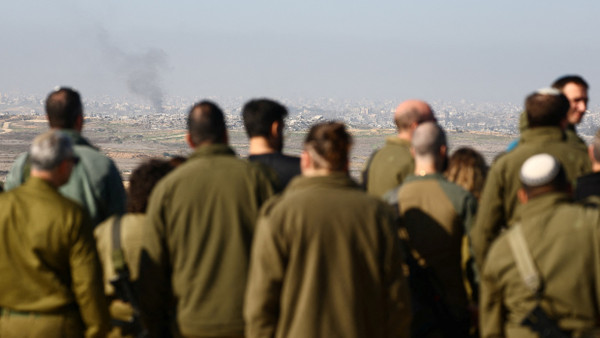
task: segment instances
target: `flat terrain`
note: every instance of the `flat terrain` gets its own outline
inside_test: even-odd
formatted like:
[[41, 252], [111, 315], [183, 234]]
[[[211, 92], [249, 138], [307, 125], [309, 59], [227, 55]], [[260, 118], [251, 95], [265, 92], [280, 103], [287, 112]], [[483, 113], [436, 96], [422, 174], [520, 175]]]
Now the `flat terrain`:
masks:
[[[184, 141], [185, 130], [149, 127], [132, 119], [128, 120], [114, 120], [99, 118], [86, 119], [83, 135], [115, 161], [126, 181], [132, 170], [143, 161], [150, 158], [164, 158], [175, 155], [187, 156], [190, 151]], [[18, 154], [28, 150], [31, 140], [37, 135], [47, 130], [48, 126], [44, 117], [27, 115], [19, 116], [15, 115], [0, 121], [0, 181], [4, 181], [6, 175], [12, 163]], [[469, 146], [481, 152], [490, 164], [497, 154], [504, 150], [514, 136], [448, 131], [448, 137], [451, 151], [460, 147]], [[395, 134], [392, 129], [373, 129], [371, 130], [351, 130], [354, 140], [351, 161], [351, 175], [357, 179], [361, 170], [372, 151], [382, 146], [386, 137]], [[285, 153], [299, 155], [305, 132], [289, 132], [286, 138]], [[243, 157], [247, 154], [247, 138], [244, 132], [239, 130], [229, 131], [231, 146]]]

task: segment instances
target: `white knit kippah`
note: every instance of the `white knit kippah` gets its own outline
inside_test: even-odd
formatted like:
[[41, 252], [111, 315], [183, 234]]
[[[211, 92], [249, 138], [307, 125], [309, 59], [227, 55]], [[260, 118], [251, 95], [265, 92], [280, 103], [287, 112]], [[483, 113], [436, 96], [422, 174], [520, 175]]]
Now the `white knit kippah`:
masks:
[[546, 87], [548, 88], [542, 88], [537, 90], [536, 93], [542, 95], [552, 95], [556, 96], [561, 94], [561, 93], [558, 89], [550, 87]]
[[545, 153], [532, 156], [525, 161], [522, 166], [520, 172], [520, 179], [523, 184], [532, 187], [542, 186], [551, 182], [556, 177], [560, 170], [560, 164], [557, 159], [546, 153]]

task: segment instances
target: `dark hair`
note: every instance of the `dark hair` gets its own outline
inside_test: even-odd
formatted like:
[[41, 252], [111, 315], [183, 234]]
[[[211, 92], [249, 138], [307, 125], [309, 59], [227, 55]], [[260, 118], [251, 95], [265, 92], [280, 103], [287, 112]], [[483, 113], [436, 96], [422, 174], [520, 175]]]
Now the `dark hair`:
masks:
[[346, 170], [349, 159], [349, 154], [352, 143], [352, 136], [347, 132], [344, 124], [339, 122], [324, 122], [312, 126], [305, 140], [304, 145], [306, 150], [318, 156], [313, 156], [316, 168], [326, 168], [332, 171], [342, 171]]
[[130, 183], [128, 191], [129, 195], [127, 208], [128, 212], [135, 213], [144, 213], [146, 210], [149, 197], [155, 185], [175, 167], [169, 163], [169, 161], [155, 159], [151, 159], [137, 167], [133, 172], [130, 179]]
[[570, 83], [573, 83], [583, 87], [587, 90], [589, 87], [587, 83], [581, 76], [577, 75], [566, 75], [554, 81], [552, 85], [552, 87], [562, 91], [565, 86]]
[[271, 133], [271, 125], [276, 121], [282, 122], [284, 118], [288, 115], [287, 109], [279, 103], [275, 101], [267, 99], [255, 99], [247, 102], [242, 109], [242, 114], [244, 125], [249, 138], [259, 136], [268, 137]]
[[462, 187], [473, 194], [478, 200], [479, 198], [487, 175], [488, 167], [484, 158], [480, 153], [469, 147], [463, 147], [456, 150], [449, 159], [449, 164], [445, 174], [446, 178], [450, 181]]
[[83, 114], [83, 108], [80, 96], [78, 92], [70, 88], [63, 87], [50, 93], [47, 98], [45, 103], [45, 107], [49, 122], [51, 128], [66, 129], [70, 129], [74, 128], [78, 117]]
[[189, 111], [187, 125], [193, 143], [197, 145], [207, 142], [210, 143], [224, 143], [226, 132], [226, 126], [223, 112], [214, 102], [204, 100], [194, 105]]
[[527, 97], [525, 103], [525, 108], [527, 115], [529, 127], [552, 126], [559, 126], [566, 117], [570, 106], [568, 99], [562, 94], [543, 94], [535, 92]]

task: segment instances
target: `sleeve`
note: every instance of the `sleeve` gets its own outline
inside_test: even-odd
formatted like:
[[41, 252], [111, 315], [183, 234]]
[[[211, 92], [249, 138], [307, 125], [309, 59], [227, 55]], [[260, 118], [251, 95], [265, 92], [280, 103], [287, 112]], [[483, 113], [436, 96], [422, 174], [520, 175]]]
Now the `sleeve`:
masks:
[[86, 326], [85, 337], [103, 337], [108, 333], [109, 327], [109, 318], [108, 309], [104, 292], [102, 274], [100, 263], [97, 254], [94, 239], [92, 233], [92, 227], [90, 219], [83, 210], [80, 217], [76, 217], [76, 222], [72, 229], [70, 241], [72, 243], [69, 256], [71, 271], [72, 289], [79, 307], [82, 318]]
[[27, 153], [23, 153], [18, 156], [12, 166], [9, 172], [6, 177], [4, 185], [4, 190], [7, 191], [11, 190], [19, 186], [23, 183], [23, 176], [24, 165], [27, 157]]
[[125, 212], [126, 200], [126, 193], [123, 184], [122, 178], [116, 166], [112, 160], [111, 161], [108, 174], [106, 184], [107, 184], [106, 191], [107, 197], [106, 195], [107, 207], [106, 214], [102, 218], [103, 220], [113, 215], [117, 214], [121, 215]]
[[501, 176], [499, 172], [498, 166], [493, 166], [488, 175], [479, 204], [475, 221], [470, 232], [471, 240], [476, 263], [479, 269], [481, 268], [486, 255], [492, 242], [498, 237], [502, 226], [506, 224], [506, 218], [504, 213], [503, 200], [503, 185], [501, 181]]
[[485, 265], [481, 278], [480, 303], [480, 314], [479, 318], [480, 322], [480, 333], [481, 337], [504, 337], [504, 312], [501, 289], [497, 284], [498, 278], [492, 273], [490, 266], [494, 263], [490, 259]]
[[383, 220], [385, 244], [386, 250], [384, 256], [384, 276], [383, 280], [386, 300], [385, 298], [384, 304], [386, 304], [385, 313], [386, 336], [391, 337], [410, 337], [410, 326], [412, 318], [410, 299], [410, 292], [408, 282], [404, 275], [402, 264], [404, 261], [396, 228], [392, 214], [388, 212], [379, 213], [387, 216]]
[[255, 337], [274, 337], [277, 325], [279, 310], [279, 301], [284, 273], [285, 252], [273, 232], [267, 217], [262, 215], [258, 220], [257, 228], [252, 247], [248, 280], [245, 297], [244, 316], [246, 323], [246, 336], [250, 338]]
[[143, 234], [143, 247], [140, 258], [138, 283], [140, 298], [140, 309], [142, 320], [151, 337], [169, 337], [169, 319], [170, 303], [172, 296], [170, 281], [171, 275], [166, 240], [166, 222], [164, 212], [164, 197], [159, 184], [151, 194], [147, 211], [148, 224]]

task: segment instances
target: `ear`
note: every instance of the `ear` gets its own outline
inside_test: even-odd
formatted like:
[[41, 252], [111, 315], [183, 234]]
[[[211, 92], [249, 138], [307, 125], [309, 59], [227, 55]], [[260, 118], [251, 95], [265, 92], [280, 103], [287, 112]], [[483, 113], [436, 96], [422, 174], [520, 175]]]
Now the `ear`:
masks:
[[190, 148], [195, 149], [196, 147], [196, 146], [193, 141], [190, 133], [186, 133], [185, 138], [186, 142]]
[[306, 175], [306, 174], [312, 167], [312, 159], [309, 153], [305, 150], [304, 149], [301, 153], [300, 158], [300, 165], [302, 174]]
[[279, 121], [275, 121], [271, 124], [271, 128], [270, 132], [271, 136], [276, 138], [280, 137], [281, 130], [280, 127], [282, 127], [282, 123]]
[[440, 153], [441, 157], [445, 157], [447, 154], [447, 146], [445, 145], [441, 145], [440, 148]]
[[75, 124], [74, 128], [79, 132], [81, 132], [83, 128], [84, 120], [83, 114], [79, 114], [76, 118]]
[[526, 192], [523, 188], [520, 188], [517, 193], [517, 196], [521, 204], [526, 204], [528, 201], [528, 196]]

